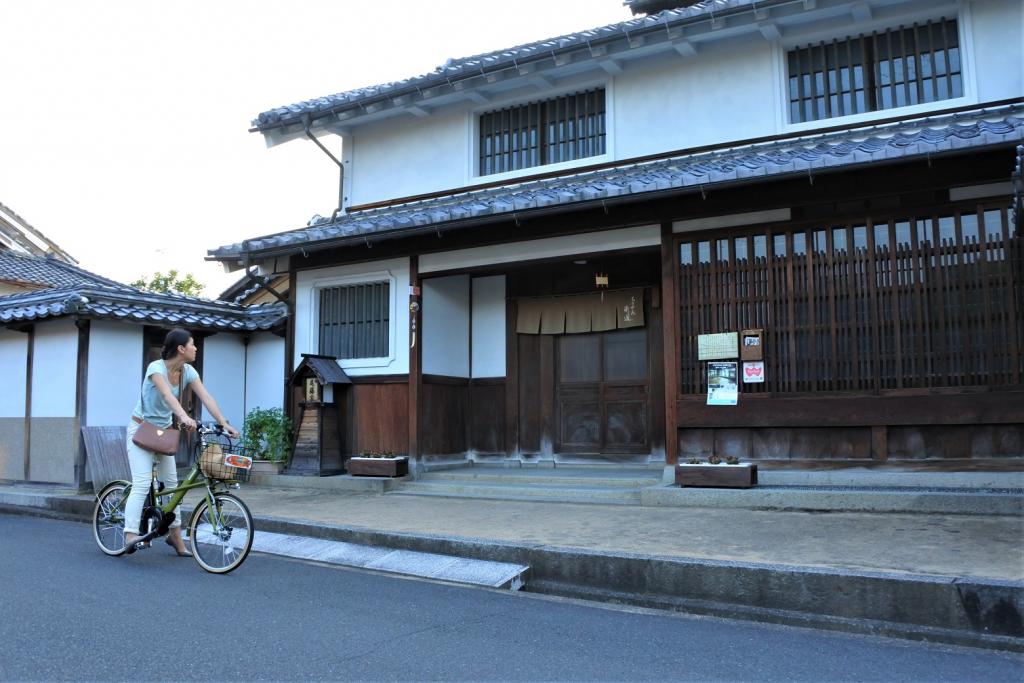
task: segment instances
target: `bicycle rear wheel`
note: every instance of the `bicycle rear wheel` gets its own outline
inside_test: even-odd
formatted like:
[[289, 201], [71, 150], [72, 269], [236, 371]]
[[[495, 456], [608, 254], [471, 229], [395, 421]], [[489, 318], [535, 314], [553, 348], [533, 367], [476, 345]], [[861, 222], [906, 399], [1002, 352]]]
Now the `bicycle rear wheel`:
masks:
[[202, 500], [196, 507], [189, 523], [189, 532], [194, 558], [203, 569], [212, 573], [222, 574], [230, 572], [240, 566], [250, 552], [253, 540], [254, 530], [253, 519], [247, 507], [239, 498], [227, 493], [214, 494], [215, 510], [211, 510], [207, 499]]
[[115, 556], [123, 554], [125, 549], [124, 534], [124, 504], [130, 484], [125, 481], [113, 481], [105, 486], [98, 495], [92, 519], [94, 537], [102, 552], [108, 555]]

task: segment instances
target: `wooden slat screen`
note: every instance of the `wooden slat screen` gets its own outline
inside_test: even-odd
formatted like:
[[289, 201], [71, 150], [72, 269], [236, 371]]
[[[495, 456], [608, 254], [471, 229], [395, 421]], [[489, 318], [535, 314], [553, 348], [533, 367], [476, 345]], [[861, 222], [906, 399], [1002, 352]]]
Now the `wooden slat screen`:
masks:
[[479, 174], [487, 175], [605, 154], [605, 89], [598, 89], [484, 113], [479, 118]]
[[706, 368], [697, 359], [697, 335], [763, 328], [766, 383], [743, 385], [744, 393], [861, 392], [937, 387], [998, 387], [1023, 383], [1024, 320], [1021, 313], [1024, 253], [1021, 236], [1014, 231], [1005, 204], [966, 207], [930, 216], [916, 215], [803, 228], [781, 227], [749, 231], [724, 237], [680, 241], [680, 274], [681, 394], [706, 394]]
[[319, 353], [345, 359], [387, 357], [389, 353], [390, 284], [386, 282], [356, 284], [320, 289], [319, 329]]
[[963, 97], [962, 67], [956, 19], [942, 19], [890, 30], [798, 47], [787, 53], [789, 84], [790, 122], [797, 123]]

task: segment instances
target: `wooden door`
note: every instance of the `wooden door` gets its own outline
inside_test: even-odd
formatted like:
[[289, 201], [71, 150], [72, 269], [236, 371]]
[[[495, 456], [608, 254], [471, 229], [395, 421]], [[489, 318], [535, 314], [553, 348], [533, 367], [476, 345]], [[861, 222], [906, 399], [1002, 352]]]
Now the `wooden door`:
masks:
[[565, 453], [624, 454], [648, 453], [650, 449], [649, 406], [649, 359], [646, 327], [598, 333], [557, 336], [556, 390], [556, 451]]

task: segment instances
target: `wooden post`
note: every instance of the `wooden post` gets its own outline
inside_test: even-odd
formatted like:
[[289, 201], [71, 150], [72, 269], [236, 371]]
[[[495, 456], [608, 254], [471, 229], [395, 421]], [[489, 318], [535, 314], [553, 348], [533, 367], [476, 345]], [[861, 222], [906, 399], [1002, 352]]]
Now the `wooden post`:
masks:
[[[415, 336], [414, 345], [409, 351], [408, 400], [408, 454], [411, 460], [419, 457], [419, 434], [418, 430], [420, 410], [420, 399], [422, 380], [422, 310], [412, 312], [408, 307], [403, 311], [398, 312], [400, 316], [409, 315], [409, 325], [414, 327]], [[410, 274], [409, 285], [418, 289], [412, 291], [420, 291], [421, 283], [418, 270], [418, 256], [413, 254], [410, 258]], [[406, 301], [412, 301], [412, 297], [406, 297]], [[416, 297], [417, 304], [422, 297]]]
[[880, 462], [886, 461], [888, 456], [888, 441], [887, 426], [871, 426], [871, 437], [872, 441], [871, 448], [871, 453], [873, 460]]
[[678, 429], [677, 400], [680, 369], [679, 364], [678, 286], [677, 261], [671, 222], [661, 224], [661, 270], [662, 280], [661, 289], [663, 352], [664, 356], [663, 369], [663, 378], [665, 417], [665, 466], [674, 468], [678, 459]]
[[84, 490], [88, 478], [86, 471], [86, 453], [84, 440], [82, 436], [82, 428], [86, 426], [87, 419], [88, 361], [90, 333], [90, 320], [77, 319], [75, 323], [78, 330], [78, 346], [76, 388], [76, 415], [78, 428], [75, 437], [78, 447], [74, 464], [75, 476], [75, 481], [80, 490]]
[[509, 459], [519, 454], [519, 415], [518, 356], [518, 336], [516, 330], [516, 305], [515, 301], [507, 297], [508, 288], [506, 283], [506, 371], [505, 394], [505, 452]]
[[24, 454], [23, 459], [23, 479], [28, 482], [30, 479], [32, 403], [32, 387], [33, 377], [35, 328], [33, 324], [28, 330], [28, 338], [26, 358], [26, 382], [25, 413], [23, 443]]
[[[295, 341], [297, 286], [297, 274], [293, 265], [289, 262], [288, 316], [286, 326], [285, 351], [283, 385], [283, 402], [284, 410], [287, 416], [292, 419], [294, 425], [298, 426], [297, 417], [294, 413], [292, 390], [290, 380], [294, 369]], [[318, 347], [313, 352], [320, 353]]]

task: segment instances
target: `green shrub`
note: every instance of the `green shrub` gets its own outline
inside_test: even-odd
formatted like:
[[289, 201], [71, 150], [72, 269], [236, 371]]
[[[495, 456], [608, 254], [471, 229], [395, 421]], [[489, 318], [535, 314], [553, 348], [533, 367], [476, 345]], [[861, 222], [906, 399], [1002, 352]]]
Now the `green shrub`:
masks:
[[255, 457], [264, 459], [274, 462], [282, 462], [287, 460], [290, 454], [292, 439], [292, 421], [284, 415], [283, 410], [279, 408], [266, 409], [254, 408], [248, 412], [245, 419], [243, 434], [243, 446], [251, 450]]

